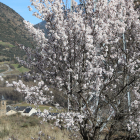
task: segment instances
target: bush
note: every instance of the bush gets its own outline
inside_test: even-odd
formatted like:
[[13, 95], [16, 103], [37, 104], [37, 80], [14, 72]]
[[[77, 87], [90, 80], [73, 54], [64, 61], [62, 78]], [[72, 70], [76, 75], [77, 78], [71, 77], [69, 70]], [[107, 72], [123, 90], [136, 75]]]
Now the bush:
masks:
[[15, 69], [15, 67], [13, 65], [9, 64], [9, 66], [11, 69]]
[[7, 105], [13, 104], [13, 102], [14, 101], [11, 100], [7, 101]]
[[10, 58], [7, 58], [6, 61], [10, 61]]
[[17, 68], [19, 68], [23, 66], [19, 64]]
[[25, 124], [21, 125], [21, 127], [26, 127], [26, 128], [30, 125], [27, 123], [23, 123]]
[[37, 125], [37, 122], [32, 120], [33, 121], [28, 122], [30, 123], [30, 126], [34, 126]]
[[9, 130], [5, 129], [4, 128], [1, 132], [0, 130], [0, 138], [3, 138], [9, 135]]
[[24, 116], [23, 125], [22, 123], [21, 127], [27, 127], [39, 125], [40, 121], [38, 118], [30, 116], [31, 117], [27, 116]]
[[31, 126], [35, 126], [39, 124], [40, 123], [39, 119], [34, 117], [30, 117], [29, 122], [30, 127]]

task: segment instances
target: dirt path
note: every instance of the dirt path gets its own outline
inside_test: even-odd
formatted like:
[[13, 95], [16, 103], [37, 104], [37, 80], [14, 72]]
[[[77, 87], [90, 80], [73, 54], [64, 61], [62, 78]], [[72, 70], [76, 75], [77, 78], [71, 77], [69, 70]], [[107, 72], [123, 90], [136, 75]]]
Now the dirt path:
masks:
[[5, 73], [13, 71], [9, 66], [8, 64], [2, 64], [8, 67], [8, 70], [4, 72], [2, 72], [1, 71], [0, 76], [4, 76], [8, 74], [5, 74]]

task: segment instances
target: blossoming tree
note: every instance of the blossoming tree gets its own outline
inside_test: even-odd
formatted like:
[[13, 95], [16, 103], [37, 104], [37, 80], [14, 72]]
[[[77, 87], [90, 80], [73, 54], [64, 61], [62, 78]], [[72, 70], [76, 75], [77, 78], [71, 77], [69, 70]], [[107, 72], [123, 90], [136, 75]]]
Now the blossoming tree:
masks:
[[[46, 39], [43, 31], [34, 28], [32, 24], [24, 20], [25, 25], [29, 30], [37, 44], [34, 49], [28, 48], [21, 44], [16, 44], [21, 47], [21, 49], [25, 50], [28, 56], [28, 60], [24, 61], [17, 58], [20, 63], [27, 66], [28, 68], [35, 67], [37, 68], [38, 72], [33, 74], [37, 80], [41, 80], [38, 84], [38, 86], [32, 87], [25, 86], [20, 80], [18, 83], [14, 81], [11, 85], [7, 82], [9, 86], [15, 86], [18, 91], [21, 92], [26, 93], [26, 100], [37, 105], [37, 104], [52, 100], [51, 96], [48, 98], [43, 95], [43, 90], [49, 91], [48, 83], [51, 83], [52, 87], [61, 91], [68, 96], [68, 113], [59, 114], [56, 119], [55, 125], [61, 127], [60, 123], [63, 119], [63, 126], [67, 128], [69, 127], [73, 130], [79, 130], [84, 140], [88, 140], [99, 139], [100, 134], [110, 121], [112, 115], [112, 119], [108, 135], [107, 133], [104, 139], [110, 139], [114, 131], [116, 131], [115, 126], [118, 122], [132, 119], [135, 110], [129, 110], [127, 106], [125, 107], [127, 100], [125, 96], [128, 91], [132, 94], [136, 94], [139, 100], [139, 95], [138, 91], [139, 87], [139, 61], [140, 55], [139, 51], [140, 29], [137, 11], [134, 11], [132, 0], [125, 1], [125, 0], [110, 1], [110, 3], [105, 0], [98, 0], [98, 2], [87, 0], [83, 1], [84, 6], [82, 7], [78, 6], [74, 0], [72, 11], [68, 11], [65, 7], [64, 3], [60, 0], [51, 1], [53, 0], [31, 0], [32, 5], [38, 10], [40, 14], [34, 13], [36, 17], [47, 21], [45, 26], [49, 31], [48, 37]], [[45, 121], [52, 118], [45, 109], [44, 112], [38, 115], [43, 116], [43, 121]], [[126, 122], [124, 126], [128, 125], [128, 129], [130, 130], [130, 123]], [[131, 28], [131, 34], [127, 33]], [[123, 42], [124, 38], [129, 42]], [[135, 101], [133, 106], [139, 102]], [[30, 6], [28, 10], [32, 10]]]

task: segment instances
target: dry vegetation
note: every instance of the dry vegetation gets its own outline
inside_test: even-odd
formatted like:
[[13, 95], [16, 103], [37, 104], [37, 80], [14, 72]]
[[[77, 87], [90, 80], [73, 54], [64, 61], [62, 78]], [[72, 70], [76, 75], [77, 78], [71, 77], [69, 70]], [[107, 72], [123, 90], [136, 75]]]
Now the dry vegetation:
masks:
[[[73, 137], [71, 133], [66, 130], [62, 130], [57, 127], [53, 127], [53, 125], [46, 123], [48, 122], [43, 122], [43, 124], [40, 124], [40, 122], [42, 119], [35, 116], [28, 117], [22, 116], [19, 114], [15, 114], [17, 115], [5, 116], [0, 118], [0, 139], [3, 140], [8, 140], [8, 138], [11, 138], [11, 140], [31, 140], [33, 136], [33, 138], [37, 138], [40, 136], [41, 138], [41, 140], [76, 140], [76, 138]], [[40, 129], [42, 132], [40, 135], [39, 133]], [[81, 139], [79, 138], [77, 139], [79, 140]], [[49, 138], [50, 136], [50, 139]]]
[[[77, 132], [77, 136], [76, 137], [75, 132], [71, 132], [66, 130], [55, 127], [52, 125], [54, 121], [49, 122], [51, 123], [43, 122], [41, 125], [42, 118], [38, 118], [37, 116], [29, 116], [31, 117], [25, 116], [21, 116], [20, 113], [18, 113], [10, 116], [6, 116], [0, 117], [0, 140], [9, 140], [7, 139], [11, 138], [11, 140], [32, 140], [33, 137], [35, 139], [33, 140], [38, 140], [39, 136], [41, 138], [40, 140], [83, 140]], [[118, 131], [113, 135], [113, 136], [111, 140], [115, 140], [113, 139], [118, 138], [121, 136], [127, 135], [126, 134], [126, 132]], [[103, 140], [106, 133], [108, 133], [108, 129], [104, 129], [104, 134], [100, 135], [99, 140]], [[42, 131], [40, 134], [38, 133], [41, 131]]]

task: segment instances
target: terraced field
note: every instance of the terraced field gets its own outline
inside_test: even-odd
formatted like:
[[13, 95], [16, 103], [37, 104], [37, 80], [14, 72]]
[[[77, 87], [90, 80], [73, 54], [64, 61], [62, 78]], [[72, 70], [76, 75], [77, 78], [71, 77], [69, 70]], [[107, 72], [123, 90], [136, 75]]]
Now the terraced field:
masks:
[[0, 73], [4, 72], [8, 70], [7, 66], [3, 65], [0, 65]]
[[18, 69], [19, 64], [12, 64], [15, 68], [16, 71], [17, 69], [20, 73], [24, 72], [22, 73], [27, 72], [30, 70], [22, 66], [19, 68]]
[[15, 69], [11, 69], [9, 66], [9, 62], [1, 62], [0, 65], [0, 75], [4, 76], [7, 75], [18, 75], [22, 73], [30, 71], [30, 70], [22, 66], [18, 68], [19, 64], [12, 64], [10, 65], [14, 66]]

